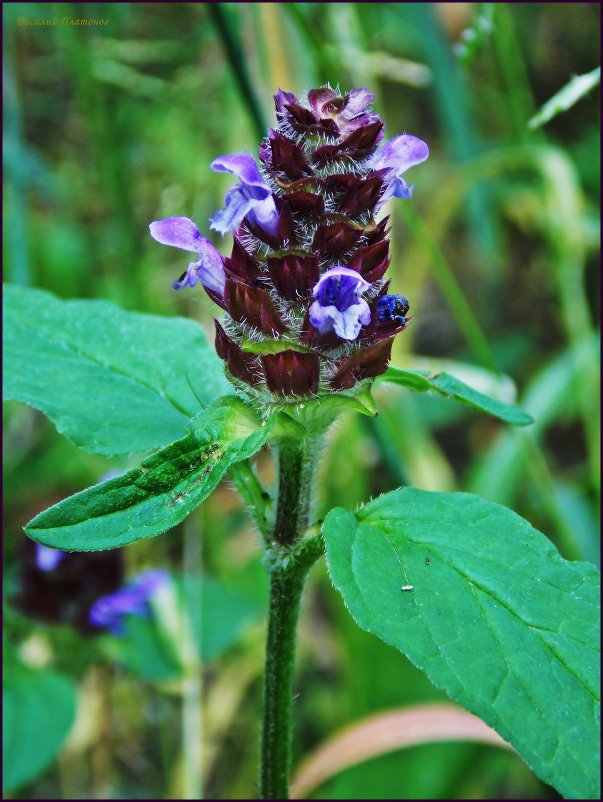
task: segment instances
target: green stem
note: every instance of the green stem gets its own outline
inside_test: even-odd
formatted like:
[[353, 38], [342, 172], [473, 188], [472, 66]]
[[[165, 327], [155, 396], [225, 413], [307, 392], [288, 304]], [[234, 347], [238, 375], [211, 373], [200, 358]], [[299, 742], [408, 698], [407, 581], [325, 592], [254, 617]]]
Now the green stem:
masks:
[[316, 437], [308, 436], [305, 440], [283, 439], [279, 441], [275, 451], [278, 480], [278, 498], [273, 536], [279, 544], [286, 547], [294, 544], [308, 527], [310, 522], [310, 510], [318, 444]]
[[310, 567], [322, 553], [323, 545], [320, 535], [304, 540], [302, 535], [308, 526], [311, 508], [313, 481], [318, 446], [317, 437], [309, 436], [300, 442], [290, 439], [280, 440], [277, 445], [278, 497], [272, 545], [267, 554], [270, 577], [270, 596], [264, 682], [262, 739], [261, 747], [260, 790], [262, 800], [288, 800], [292, 733], [291, 707], [297, 623], [301, 596], [305, 578]]
[[260, 783], [262, 800], [288, 800], [292, 734], [291, 707], [297, 621], [305, 573], [289, 569], [272, 571], [270, 585], [270, 604], [264, 681], [263, 721], [261, 752], [262, 757]]

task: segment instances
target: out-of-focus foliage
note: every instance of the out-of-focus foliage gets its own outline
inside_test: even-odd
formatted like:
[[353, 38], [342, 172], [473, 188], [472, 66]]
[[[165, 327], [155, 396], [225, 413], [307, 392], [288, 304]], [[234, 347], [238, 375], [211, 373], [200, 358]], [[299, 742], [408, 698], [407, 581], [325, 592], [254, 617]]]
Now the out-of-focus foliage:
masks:
[[[431, 393], [415, 394], [383, 384], [375, 392], [381, 414], [376, 420], [346, 413], [330, 433], [319, 482], [320, 516], [336, 505], [350, 509], [405, 482], [426, 490], [468, 490], [512, 508], [552, 537], [564, 556], [598, 562], [598, 376], [599, 116], [595, 90], [535, 131], [528, 122], [573, 76], [589, 74], [600, 62], [598, 4], [401, 3], [53, 4], [20, 3], [3, 6], [5, 33], [4, 247], [5, 281], [49, 290], [62, 298], [109, 299], [132, 311], [193, 317], [209, 331], [216, 309], [200, 290], [173, 292], [170, 284], [184, 269], [182, 254], [157, 246], [148, 235], [148, 222], [172, 215], [192, 216], [209, 236], [205, 222], [221, 206], [229, 178], [210, 172], [209, 161], [223, 153], [254, 150], [273, 114], [271, 96], [279, 86], [297, 92], [326, 81], [345, 89], [365, 84], [373, 93], [390, 137], [405, 130], [429, 142], [431, 152], [410, 204], [391, 205], [393, 290], [409, 298], [414, 321], [397, 340], [393, 363], [409, 370], [424, 368], [419, 357], [471, 362], [487, 374], [506, 373], [517, 383], [500, 397], [532, 414], [536, 424], [519, 431]], [[38, 413], [12, 402], [5, 406], [5, 633], [9, 690], [26, 675], [46, 684], [56, 678], [78, 689], [75, 722], [69, 730], [67, 701], [54, 722], [66, 730], [52, 742], [50, 727], [43, 760], [12, 780], [11, 798], [246, 798], [255, 788], [266, 580], [258, 558], [258, 539], [230, 486], [223, 484], [198, 513], [161, 538], [140, 541], [123, 551], [128, 576], [158, 565], [185, 579], [173, 597], [160, 597], [150, 619], [132, 619], [123, 637], [84, 635], [66, 623], [46, 623], [19, 608], [26, 560], [21, 526], [44, 508], [98, 481], [108, 469], [129, 470], [136, 462], [81, 453]], [[295, 708], [295, 763], [343, 726], [376, 712], [444, 698], [402, 655], [356, 627], [320, 565], [313, 570], [302, 607]], [[340, 773], [315, 792], [315, 798], [556, 798], [515, 755], [492, 747], [466, 743], [433, 743], [382, 756]], [[262, 453], [257, 464], [266, 483], [272, 481], [271, 461]], [[63, 19], [108, 20], [106, 25], [75, 26]], [[199, 591], [191, 576], [209, 576]], [[201, 365], [192, 388], [204, 387]]]

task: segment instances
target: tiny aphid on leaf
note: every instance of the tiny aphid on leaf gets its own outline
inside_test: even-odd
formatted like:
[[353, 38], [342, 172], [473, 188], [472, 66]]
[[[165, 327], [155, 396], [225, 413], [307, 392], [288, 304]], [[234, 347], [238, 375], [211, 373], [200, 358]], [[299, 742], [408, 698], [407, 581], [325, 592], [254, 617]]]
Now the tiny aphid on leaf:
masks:
[[173, 496], [168, 506], [173, 507], [176, 503], [181, 504], [185, 501], [187, 493], [183, 492], [184, 493], [178, 493]]

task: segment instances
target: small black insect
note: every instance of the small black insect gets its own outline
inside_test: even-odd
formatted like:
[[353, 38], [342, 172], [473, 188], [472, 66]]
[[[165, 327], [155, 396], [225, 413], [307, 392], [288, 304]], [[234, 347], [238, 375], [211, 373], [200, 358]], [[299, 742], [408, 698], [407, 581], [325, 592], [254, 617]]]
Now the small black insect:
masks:
[[406, 321], [404, 316], [408, 313], [410, 307], [408, 301], [403, 295], [385, 295], [380, 298], [377, 303], [377, 317], [380, 322], [395, 321], [401, 325], [405, 325]]
[[430, 558], [428, 557], [426, 558], [425, 559], [425, 564], [427, 567], [430, 563]]

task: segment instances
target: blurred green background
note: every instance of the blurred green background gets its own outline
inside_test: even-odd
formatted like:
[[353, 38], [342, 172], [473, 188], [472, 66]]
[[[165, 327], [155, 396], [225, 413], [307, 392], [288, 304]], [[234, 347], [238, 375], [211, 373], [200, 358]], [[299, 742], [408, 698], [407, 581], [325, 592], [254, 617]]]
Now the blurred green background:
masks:
[[[598, 562], [599, 435], [598, 424], [599, 105], [597, 89], [540, 128], [527, 127], [536, 110], [573, 77], [599, 66], [599, 3], [391, 3], [59, 4], [5, 3], [4, 18], [4, 281], [44, 288], [62, 297], [107, 298], [130, 310], [195, 317], [210, 333], [216, 309], [199, 289], [175, 294], [169, 284], [186, 268], [186, 255], [160, 247], [147, 235], [150, 220], [176, 215], [191, 216], [209, 237], [208, 222], [232, 180], [209, 171], [210, 160], [223, 153], [255, 150], [273, 118], [272, 94], [279, 87], [298, 93], [327, 82], [344, 90], [363, 85], [373, 91], [389, 137], [407, 131], [430, 143], [430, 160], [408, 176], [416, 184], [414, 200], [392, 205], [393, 289], [408, 296], [415, 319], [395, 345], [394, 362], [403, 367], [451, 363], [450, 371], [477, 387], [524, 406], [537, 422], [521, 432], [443, 400], [380, 387], [378, 419], [343, 418], [331, 433], [320, 481], [321, 510], [355, 504], [406, 482], [426, 489], [470, 491], [512, 507], [550, 537], [566, 557]], [[149, 567], [166, 566], [174, 576], [173, 596], [147, 621], [133, 619], [124, 637], [82, 635], [67, 622], [45, 623], [18, 604], [25, 591], [61, 595], [63, 587], [32, 587], [22, 526], [37, 512], [132, 462], [86, 455], [62, 438], [40, 414], [12, 402], [4, 408], [5, 681], [10, 702], [8, 796], [16, 799], [255, 798], [266, 589], [257, 539], [233, 491], [225, 483], [195, 515], [168, 535], [131, 546], [122, 555], [127, 577]], [[295, 703], [294, 764], [344, 726], [372, 713], [446, 698], [397, 652], [355, 627], [320, 564], [311, 574], [301, 616]], [[344, 771], [315, 790], [314, 798], [557, 798], [515, 756], [496, 748], [464, 743], [433, 743], [391, 753]], [[270, 481], [270, 458], [261, 453], [257, 468]], [[108, 21], [86, 27], [61, 22], [66, 18]], [[226, 254], [231, 242], [211, 235]]]

